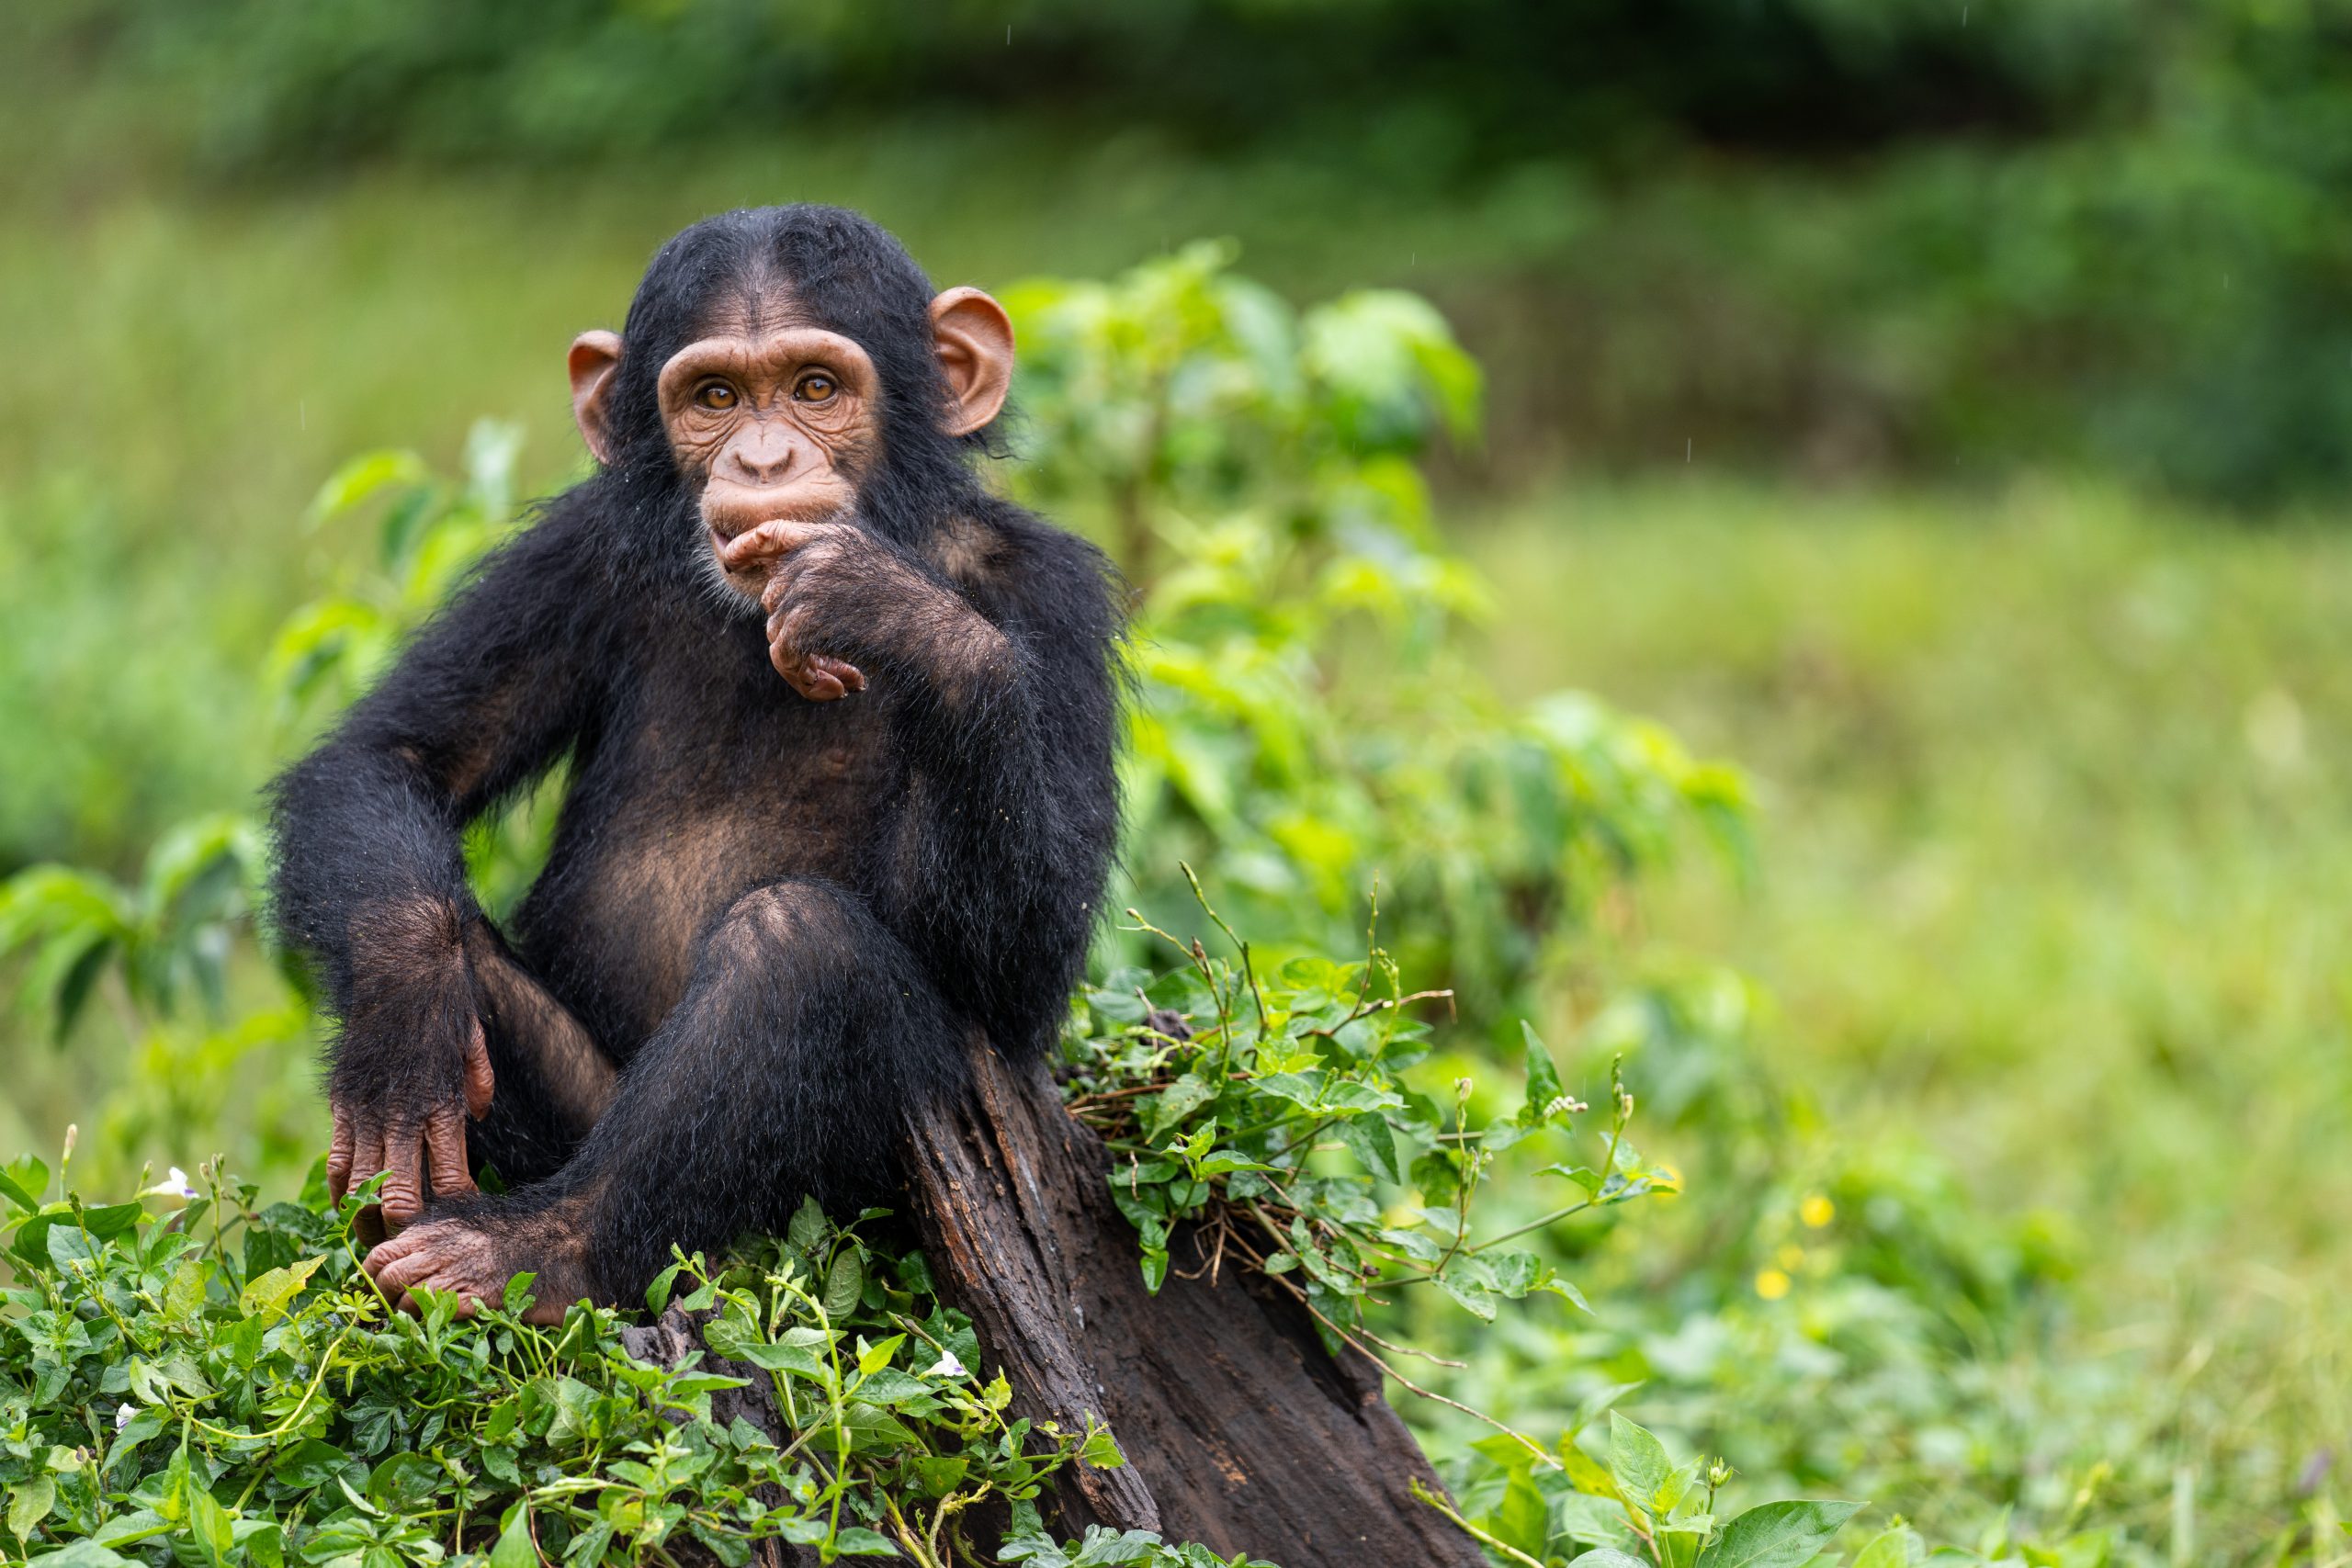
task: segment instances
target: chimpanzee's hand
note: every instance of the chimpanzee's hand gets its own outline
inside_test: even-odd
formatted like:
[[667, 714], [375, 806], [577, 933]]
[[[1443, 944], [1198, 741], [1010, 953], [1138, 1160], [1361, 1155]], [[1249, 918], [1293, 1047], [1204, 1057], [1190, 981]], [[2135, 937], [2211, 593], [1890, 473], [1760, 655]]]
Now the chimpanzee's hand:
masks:
[[384, 1222], [396, 1231], [422, 1216], [428, 1191], [436, 1198], [476, 1190], [466, 1152], [465, 1120], [487, 1112], [495, 1085], [482, 1027], [474, 1009], [462, 959], [452, 956], [446, 974], [391, 973], [363, 976], [355, 986], [354, 1001], [336, 1046], [329, 1087], [333, 1124], [328, 1163], [330, 1191], [335, 1201], [380, 1172], [387, 1173], [379, 1196]]
[[759, 525], [726, 543], [718, 556], [730, 570], [744, 570], [767, 562], [770, 575], [763, 593], [772, 662], [786, 681], [809, 701], [831, 701], [865, 688], [865, 674], [844, 656], [861, 649], [892, 650], [932, 619], [972, 612], [852, 524], [773, 521]]

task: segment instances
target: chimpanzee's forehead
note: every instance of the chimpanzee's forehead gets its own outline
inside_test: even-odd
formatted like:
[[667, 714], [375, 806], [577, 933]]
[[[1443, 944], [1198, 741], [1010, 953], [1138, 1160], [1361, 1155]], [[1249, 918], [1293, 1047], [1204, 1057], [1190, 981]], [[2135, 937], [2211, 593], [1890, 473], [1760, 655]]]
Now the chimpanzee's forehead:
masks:
[[690, 322], [694, 337], [734, 336], [758, 339], [787, 328], [834, 325], [807, 302], [789, 279], [772, 268], [748, 270], [707, 291], [697, 302]]

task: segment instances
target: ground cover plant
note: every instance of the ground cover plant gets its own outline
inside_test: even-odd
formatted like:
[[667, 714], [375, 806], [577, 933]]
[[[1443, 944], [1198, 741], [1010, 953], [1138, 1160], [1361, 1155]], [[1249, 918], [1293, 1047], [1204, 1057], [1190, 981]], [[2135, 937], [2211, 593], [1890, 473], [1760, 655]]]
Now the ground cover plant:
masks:
[[[1136, 1531], [1057, 1542], [1036, 1516], [1039, 1488], [1066, 1465], [1125, 1462], [1110, 1433], [1039, 1430], [1007, 1416], [1012, 1388], [987, 1377], [969, 1322], [935, 1300], [922, 1254], [889, 1246], [881, 1210], [840, 1228], [808, 1203], [783, 1237], [759, 1238], [716, 1265], [683, 1257], [648, 1290], [646, 1309], [713, 1314], [701, 1334], [716, 1360], [650, 1366], [621, 1342], [622, 1314], [579, 1303], [553, 1328], [527, 1325], [528, 1278], [468, 1320], [454, 1298], [429, 1292], [413, 1318], [391, 1310], [365, 1280], [352, 1231], [361, 1195], [330, 1207], [318, 1165], [296, 1201], [259, 1205], [257, 1190], [204, 1168], [201, 1194], [176, 1169], [128, 1202], [91, 1206], [68, 1188], [70, 1135], [52, 1200], [47, 1165], [22, 1157], [0, 1178], [14, 1283], [0, 1358], [0, 1472], [17, 1551], [61, 1567], [175, 1560], [227, 1565], [671, 1561], [688, 1540], [737, 1565], [774, 1537], [835, 1556], [902, 1556], [921, 1563], [978, 1562], [966, 1517], [994, 1502], [1011, 1520], [996, 1561], [1205, 1568], [1221, 1558]], [[1088, 992], [1063, 1045], [1072, 1110], [1107, 1134], [1112, 1190], [1139, 1232], [1138, 1267], [1157, 1289], [1180, 1223], [1201, 1269], [1261, 1269], [1305, 1303], [1328, 1340], [1381, 1362], [1411, 1353], [1365, 1323], [1366, 1300], [1429, 1285], [1484, 1322], [1506, 1301], [1577, 1290], [1518, 1236], [1671, 1188], [1634, 1150], [1622, 1089], [1573, 1150], [1590, 1162], [1547, 1167], [1574, 1200], [1529, 1225], [1481, 1235], [1471, 1212], [1482, 1178], [1503, 1151], [1567, 1133], [1589, 1108], [1565, 1092], [1545, 1046], [1527, 1031], [1525, 1100], [1514, 1112], [1475, 1125], [1465, 1081], [1443, 1108], [1405, 1084], [1430, 1034], [1388, 955], [1376, 947], [1353, 964], [1296, 958], [1271, 977], [1191, 946], [1191, 962], [1162, 975], [1119, 971]], [[1811, 1561], [1860, 1504], [1778, 1502], [1729, 1517], [1713, 1511], [1727, 1469], [1672, 1464], [1656, 1437], [1614, 1416], [1605, 1461], [1504, 1428], [1491, 1450], [1504, 1478], [1496, 1506], [1472, 1519], [1435, 1493], [1424, 1498], [1512, 1562], [1792, 1565]], [[764, 1373], [786, 1427], [783, 1443], [711, 1401]], [[1409, 1172], [1428, 1205], [1405, 1213], [1374, 1201]]]

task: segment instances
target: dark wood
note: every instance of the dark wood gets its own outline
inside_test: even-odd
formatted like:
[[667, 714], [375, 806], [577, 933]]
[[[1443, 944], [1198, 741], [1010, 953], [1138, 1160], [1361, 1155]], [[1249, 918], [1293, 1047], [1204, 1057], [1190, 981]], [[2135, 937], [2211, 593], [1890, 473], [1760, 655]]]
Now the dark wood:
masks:
[[1132, 1230], [1110, 1198], [1107, 1150], [1069, 1115], [1042, 1066], [1019, 1070], [977, 1043], [975, 1085], [967, 1099], [929, 1117], [911, 1139], [907, 1164], [912, 1207], [942, 1294], [971, 1315], [987, 1355], [1011, 1379], [1019, 1412], [1077, 1430], [1091, 1413], [1106, 1420], [1130, 1463], [1116, 1472], [1084, 1470], [1058, 1498], [1069, 1534], [1091, 1523], [1145, 1529], [1300, 1568], [1424, 1564], [1485, 1568], [1484, 1553], [1444, 1517], [1410, 1495], [1409, 1482], [1439, 1485], [1418, 1445], [1382, 1397], [1378, 1371], [1356, 1357], [1336, 1359], [1325, 1350], [1304, 1307], [1266, 1281], [1227, 1269], [1218, 1279], [1170, 1277], [1158, 1297], [1145, 1291]]

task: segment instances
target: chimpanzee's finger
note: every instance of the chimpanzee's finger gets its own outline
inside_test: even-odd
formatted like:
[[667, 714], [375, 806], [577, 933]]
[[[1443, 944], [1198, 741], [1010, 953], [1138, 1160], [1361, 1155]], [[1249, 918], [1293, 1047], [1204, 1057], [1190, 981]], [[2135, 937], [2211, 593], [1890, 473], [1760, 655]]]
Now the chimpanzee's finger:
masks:
[[806, 699], [814, 702], [829, 702], [845, 695], [847, 689], [837, 675], [817, 665], [810, 657], [800, 654], [785, 643], [771, 644], [771, 660], [786, 682]]
[[362, 1267], [372, 1278], [379, 1276], [388, 1265], [425, 1247], [431, 1241], [434, 1226], [415, 1226], [397, 1236], [386, 1239], [372, 1247], [362, 1259]]
[[465, 1063], [465, 1110], [469, 1118], [479, 1120], [487, 1113], [494, 1096], [495, 1080], [482, 1024], [477, 1017], [473, 1023]]
[[861, 692], [865, 689], [866, 682], [861, 671], [848, 662], [821, 654], [807, 655], [807, 662], [813, 669], [831, 676], [847, 692]]
[[459, 1107], [451, 1103], [435, 1111], [427, 1120], [424, 1138], [430, 1167], [431, 1190], [435, 1197], [447, 1197], [478, 1190], [468, 1163], [463, 1114]]
[[327, 1163], [327, 1173], [332, 1201], [339, 1204], [349, 1189], [354, 1152], [352, 1118], [350, 1113], [340, 1102], [331, 1105], [332, 1131]]
[[742, 570], [760, 561], [780, 559], [800, 547], [831, 534], [839, 525], [773, 519], [752, 527], [720, 546], [718, 554], [722, 564], [731, 570]]
[[387, 1224], [395, 1229], [405, 1227], [422, 1216], [424, 1210], [424, 1128], [420, 1122], [403, 1122], [395, 1124], [387, 1134], [385, 1147], [386, 1179], [379, 1194]]
[[384, 1168], [384, 1129], [382, 1120], [363, 1110], [352, 1114], [353, 1146], [347, 1189], [358, 1189]]

